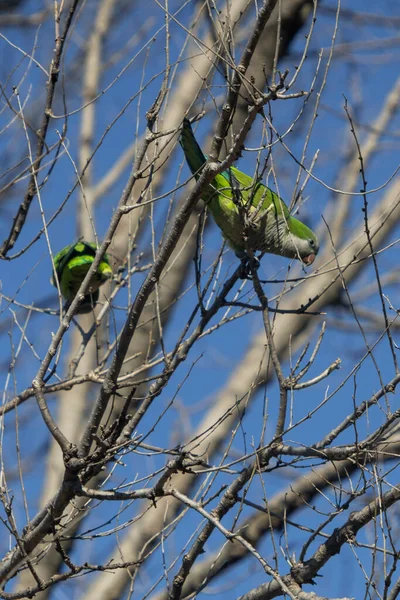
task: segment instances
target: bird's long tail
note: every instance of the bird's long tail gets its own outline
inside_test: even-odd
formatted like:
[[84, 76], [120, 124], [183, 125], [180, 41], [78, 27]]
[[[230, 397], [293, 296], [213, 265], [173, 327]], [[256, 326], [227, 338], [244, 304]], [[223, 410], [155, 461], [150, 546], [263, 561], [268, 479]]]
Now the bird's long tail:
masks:
[[189, 167], [192, 173], [198, 178], [202, 167], [206, 163], [206, 158], [201, 149], [194, 136], [192, 128], [189, 120], [185, 118], [183, 124], [179, 140], [182, 147]]

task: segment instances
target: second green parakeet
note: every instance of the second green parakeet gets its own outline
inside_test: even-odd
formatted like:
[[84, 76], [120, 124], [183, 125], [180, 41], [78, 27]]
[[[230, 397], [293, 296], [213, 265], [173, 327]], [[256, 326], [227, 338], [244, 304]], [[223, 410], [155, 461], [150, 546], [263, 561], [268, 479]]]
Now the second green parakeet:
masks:
[[[81, 284], [93, 262], [97, 249], [95, 244], [81, 240], [76, 243], [67, 246], [57, 253], [54, 259], [54, 265], [62, 294], [69, 304], [73, 300]], [[79, 313], [85, 313], [90, 312], [95, 305], [99, 298], [99, 287], [112, 276], [112, 270], [110, 266], [108, 256], [105, 254], [96, 272], [93, 276], [90, 283], [89, 293], [85, 295], [84, 299], [79, 307]], [[51, 279], [52, 285], [57, 286], [53, 272]]]

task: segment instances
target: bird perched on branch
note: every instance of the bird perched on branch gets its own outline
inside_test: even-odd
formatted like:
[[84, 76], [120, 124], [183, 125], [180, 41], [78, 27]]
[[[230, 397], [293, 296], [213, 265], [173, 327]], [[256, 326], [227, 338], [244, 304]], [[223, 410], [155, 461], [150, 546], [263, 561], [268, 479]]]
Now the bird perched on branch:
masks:
[[[290, 258], [297, 258], [306, 265], [312, 265], [319, 250], [319, 242], [314, 232], [303, 223], [289, 214], [288, 208], [279, 196], [260, 182], [232, 166], [215, 177], [203, 192], [202, 197], [224, 237], [240, 259], [244, 262], [248, 262], [248, 250], [275, 254]], [[184, 119], [179, 140], [192, 173], [197, 180], [207, 159], [196, 140], [189, 120]]]
[[[65, 247], [54, 257], [54, 267], [57, 277], [62, 295], [66, 299], [68, 307], [74, 298], [82, 282], [93, 263], [97, 248], [95, 244], [80, 240], [78, 242]], [[108, 256], [104, 255], [96, 271], [91, 279], [89, 289], [78, 309], [79, 314], [87, 313], [91, 311], [99, 299], [99, 287], [112, 276], [112, 270], [110, 266]], [[52, 285], [57, 287], [54, 272], [51, 278]]]

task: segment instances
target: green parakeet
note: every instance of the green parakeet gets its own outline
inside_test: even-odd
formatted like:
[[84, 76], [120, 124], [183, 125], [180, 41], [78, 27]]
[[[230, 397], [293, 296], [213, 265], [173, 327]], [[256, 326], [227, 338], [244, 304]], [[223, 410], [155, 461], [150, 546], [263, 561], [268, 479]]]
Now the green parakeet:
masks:
[[[319, 249], [319, 242], [314, 232], [303, 223], [289, 214], [288, 208], [279, 196], [260, 182], [232, 166], [227, 170], [216, 176], [203, 193], [202, 199], [207, 205], [216, 223], [221, 230], [224, 237], [240, 259], [246, 259], [246, 243], [244, 237], [244, 222], [247, 222], [247, 248], [264, 253], [271, 253], [291, 258], [297, 258], [307, 265], [312, 264]], [[182, 147], [191, 172], [198, 179], [206, 159], [194, 136], [189, 119], [184, 119], [179, 141]]]
[[[82, 282], [93, 262], [96, 252], [96, 244], [80, 240], [78, 242], [65, 247], [54, 257], [54, 265], [62, 295], [67, 301], [67, 305], [73, 300]], [[90, 283], [89, 293], [85, 295], [84, 299], [79, 307], [79, 313], [86, 313], [90, 312], [97, 302], [99, 298], [99, 287], [108, 279], [112, 276], [112, 270], [110, 266], [108, 256], [105, 254], [96, 272], [93, 276]], [[57, 286], [53, 272], [51, 279], [52, 285]]]

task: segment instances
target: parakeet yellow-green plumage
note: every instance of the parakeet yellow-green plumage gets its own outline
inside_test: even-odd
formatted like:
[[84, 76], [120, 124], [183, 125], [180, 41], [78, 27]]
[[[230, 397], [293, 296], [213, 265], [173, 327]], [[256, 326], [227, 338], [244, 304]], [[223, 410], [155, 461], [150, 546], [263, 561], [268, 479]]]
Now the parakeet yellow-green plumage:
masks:
[[[92, 264], [96, 253], [96, 245], [82, 240], [65, 247], [54, 257], [54, 265], [62, 295], [70, 303], [75, 296], [81, 284]], [[99, 265], [98, 269], [91, 279], [90, 284], [89, 293], [85, 295], [84, 299], [79, 307], [79, 313], [85, 313], [90, 312], [97, 302], [99, 298], [99, 287], [112, 276], [112, 270], [110, 266], [108, 256], [105, 255]], [[53, 272], [51, 279], [52, 285], [57, 286]]]
[[[271, 253], [291, 258], [297, 258], [307, 265], [312, 264], [319, 249], [319, 242], [314, 232], [303, 223], [289, 214], [288, 208], [278, 195], [261, 183], [232, 166], [227, 170], [215, 177], [203, 193], [202, 198], [207, 205], [216, 223], [221, 230], [224, 237], [240, 258], [246, 258], [246, 242], [244, 238], [243, 216], [245, 215], [248, 223], [247, 232], [247, 248], [264, 253]], [[198, 180], [206, 159], [194, 136], [189, 119], [184, 119], [179, 140], [191, 171]]]

